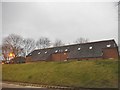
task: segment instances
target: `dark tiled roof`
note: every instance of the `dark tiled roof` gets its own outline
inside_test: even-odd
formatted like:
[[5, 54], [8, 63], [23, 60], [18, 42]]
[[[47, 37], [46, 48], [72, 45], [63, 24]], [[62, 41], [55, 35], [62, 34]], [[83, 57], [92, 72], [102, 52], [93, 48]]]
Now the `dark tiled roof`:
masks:
[[63, 46], [50, 48], [42, 49], [35, 50], [29, 54], [27, 55], [30, 56], [31, 56], [33, 60], [47, 60], [51, 54], [61, 52], [69, 52], [68, 56], [68, 60], [70, 57], [70, 59], [75, 58], [83, 58], [96, 57], [100, 57], [102, 56], [102, 52], [103, 48], [112, 48], [117, 47], [117, 45], [114, 40], [104, 40], [106, 41], [102, 41], [92, 42], [79, 44], [69, 45]]

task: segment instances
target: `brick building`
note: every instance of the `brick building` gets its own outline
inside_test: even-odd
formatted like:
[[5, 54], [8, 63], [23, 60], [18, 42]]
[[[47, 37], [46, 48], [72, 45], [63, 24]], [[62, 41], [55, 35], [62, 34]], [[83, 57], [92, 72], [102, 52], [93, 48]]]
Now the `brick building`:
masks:
[[34, 50], [34, 51], [28, 54], [26, 58], [27, 62], [34, 61], [50, 61], [48, 60], [57, 61], [73, 60], [77, 59], [75, 60], [80, 60], [87, 59], [85, 60], [94, 59], [109, 59], [118, 58], [119, 54], [118, 53], [118, 47], [115, 41], [113, 40], [105, 40], [103, 41], [91, 42], [78, 44], [70, 45], [55, 47], [43, 49]]

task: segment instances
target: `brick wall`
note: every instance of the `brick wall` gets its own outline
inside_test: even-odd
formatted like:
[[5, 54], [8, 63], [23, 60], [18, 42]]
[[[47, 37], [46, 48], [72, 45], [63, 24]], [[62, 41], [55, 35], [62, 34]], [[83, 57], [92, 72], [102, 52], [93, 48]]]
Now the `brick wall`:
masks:
[[56, 61], [62, 61], [67, 60], [68, 54], [69, 53], [54, 53], [56, 54], [52, 54], [51, 59], [51, 60]]
[[103, 58], [118, 58], [118, 52], [117, 48], [107, 48], [103, 49]]

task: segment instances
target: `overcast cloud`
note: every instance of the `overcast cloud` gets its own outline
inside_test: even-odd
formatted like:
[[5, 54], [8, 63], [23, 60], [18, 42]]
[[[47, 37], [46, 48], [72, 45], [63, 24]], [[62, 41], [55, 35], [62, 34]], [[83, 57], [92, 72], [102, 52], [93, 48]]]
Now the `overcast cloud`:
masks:
[[36, 40], [38, 40], [39, 37], [43, 36], [48, 37], [53, 41], [57, 38], [62, 40], [63, 42], [67, 43], [71, 43], [77, 39], [78, 37], [82, 37], [87, 38], [91, 41], [101, 40], [110, 39], [114, 39], [118, 42], [118, 13], [117, 6], [115, 6], [115, 3], [111, 2], [36, 2], [38, 3], [30, 2], [3, 2], [2, 5], [2, 23], [3, 29], [2, 36], [5, 37], [12, 33], [18, 34], [24, 37], [25, 38], [32, 38]]

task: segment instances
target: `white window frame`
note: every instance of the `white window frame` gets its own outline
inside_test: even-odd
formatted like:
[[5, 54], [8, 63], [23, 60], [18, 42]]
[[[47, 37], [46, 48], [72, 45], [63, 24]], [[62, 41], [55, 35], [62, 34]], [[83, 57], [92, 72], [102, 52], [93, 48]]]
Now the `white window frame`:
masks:
[[76, 50], [80, 51], [82, 49], [80, 47]]
[[57, 51], [59, 50], [55, 50], [55, 53], [59, 52]]
[[111, 44], [108, 44], [107, 47], [111, 47]]
[[89, 48], [90, 50], [94, 48], [92, 47], [91, 45]]
[[45, 55], [46, 54], [49, 52], [45, 51]]
[[41, 52], [38, 52], [38, 54], [41, 54]]
[[65, 49], [65, 51], [68, 51], [68, 49]]

